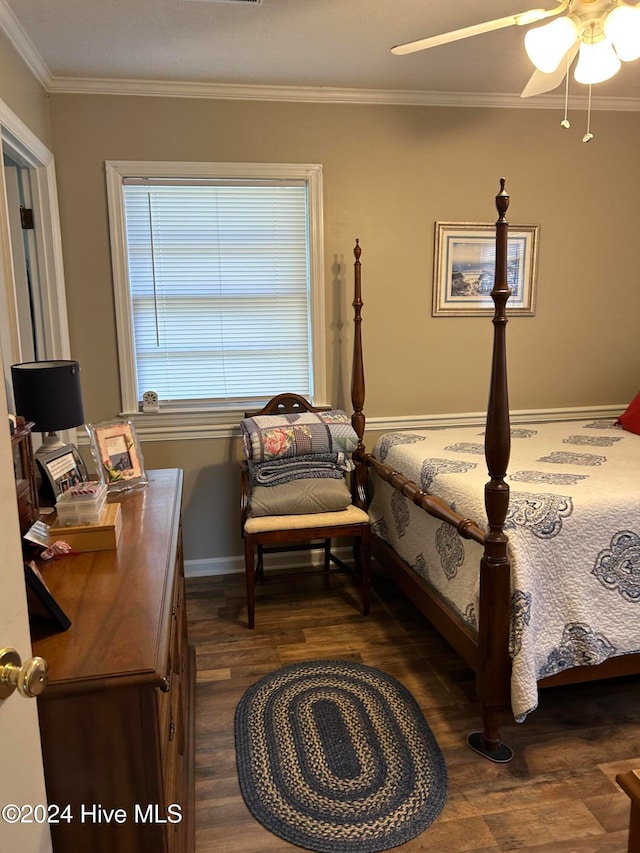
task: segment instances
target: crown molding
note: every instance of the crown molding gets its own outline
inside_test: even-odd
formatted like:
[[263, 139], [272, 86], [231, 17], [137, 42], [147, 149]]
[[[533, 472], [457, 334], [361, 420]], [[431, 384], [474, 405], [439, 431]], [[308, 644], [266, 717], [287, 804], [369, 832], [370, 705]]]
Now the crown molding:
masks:
[[[53, 94], [92, 94], [240, 100], [277, 101], [282, 102], [401, 105], [460, 107], [538, 109], [563, 108], [564, 95], [545, 95], [524, 99], [514, 94], [459, 92], [455, 93], [412, 90], [372, 89], [225, 84], [128, 79], [59, 77], [51, 77], [48, 86], [48, 91]], [[622, 111], [640, 111], [640, 98], [605, 98], [593, 97], [591, 110]], [[588, 100], [586, 96], [571, 97], [571, 107], [586, 109]]]
[[[460, 92], [439, 92], [415, 90], [283, 86], [228, 84], [128, 79], [53, 76], [29, 37], [5, 0], [0, 0], [0, 27], [34, 75], [49, 94], [91, 94], [168, 97], [313, 103], [329, 103], [371, 105], [399, 105], [488, 108], [559, 109], [564, 106], [564, 95], [543, 95], [524, 99], [515, 94]], [[611, 111], [640, 111], [640, 98], [602, 98], [595, 95], [592, 100], [592, 110]], [[587, 96], [571, 97], [572, 108], [587, 109]]]
[[52, 76], [47, 66], [27, 34], [11, 9], [4, 0], [0, 0], [0, 27], [41, 85], [48, 91]]

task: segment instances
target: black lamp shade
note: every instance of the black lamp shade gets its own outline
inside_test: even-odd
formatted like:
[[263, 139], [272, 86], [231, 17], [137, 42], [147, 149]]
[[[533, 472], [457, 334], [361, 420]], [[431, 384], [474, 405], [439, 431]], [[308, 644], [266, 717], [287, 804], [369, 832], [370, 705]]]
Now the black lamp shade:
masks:
[[34, 423], [34, 430], [41, 432], [55, 432], [59, 430], [71, 429], [84, 423], [84, 417], [80, 378], [80, 366], [77, 361], [67, 360], [54, 360], [21, 363], [11, 366], [15, 403], [17, 414]]

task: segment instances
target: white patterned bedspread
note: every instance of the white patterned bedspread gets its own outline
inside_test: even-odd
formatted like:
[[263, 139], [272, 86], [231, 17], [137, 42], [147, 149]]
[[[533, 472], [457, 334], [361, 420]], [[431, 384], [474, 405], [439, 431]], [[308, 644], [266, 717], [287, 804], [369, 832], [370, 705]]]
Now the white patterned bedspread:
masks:
[[[512, 607], [510, 649], [513, 663], [511, 691], [513, 715], [520, 722], [538, 705], [537, 681], [569, 667], [601, 663], [606, 658], [640, 651], [640, 437], [614, 426], [613, 420], [594, 420], [512, 426], [511, 458], [509, 466], [510, 505], [506, 523], [512, 566]], [[388, 543], [420, 575], [429, 581], [470, 626], [477, 629], [479, 567], [483, 547], [474, 542], [461, 539], [452, 527], [434, 519], [372, 473], [373, 500], [369, 509], [374, 532]], [[483, 487], [489, 479], [484, 454], [484, 429], [474, 427], [388, 433], [375, 444], [374, 455], [453, 507], [460, 515], [474, 519], [483, 530], [487, 529]]]

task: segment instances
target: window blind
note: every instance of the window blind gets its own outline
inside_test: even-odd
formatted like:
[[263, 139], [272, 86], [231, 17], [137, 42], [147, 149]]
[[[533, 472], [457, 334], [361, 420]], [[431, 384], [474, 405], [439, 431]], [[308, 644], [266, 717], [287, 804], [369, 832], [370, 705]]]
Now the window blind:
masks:
[[130, 294], [135, 350], [138, 401], [147, 390], [157, 391], [160, 400], [167, 404], [220, 403], [267, 399], [284, 389], [312, 396], [309, 239], [307, 189], [305, 181], [182, 181], [125, 179], [123, 186]]

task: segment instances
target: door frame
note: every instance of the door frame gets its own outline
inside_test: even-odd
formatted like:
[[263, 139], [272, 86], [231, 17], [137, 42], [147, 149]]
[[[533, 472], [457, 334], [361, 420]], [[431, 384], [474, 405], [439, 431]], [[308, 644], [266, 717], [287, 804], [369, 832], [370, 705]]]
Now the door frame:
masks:
[[[0, 98], [0, 145], [8, 154], [30, 170], [36, 244], [36, 261], [39, 272], [39, 287], [42, 306], [44, 340], [39, 342], [42, 357], [46, 359], [68, 359], [70, 351], [61, 235], [55, 167], [53, 154]], [[8, 340], [3, 342], [3, 353], [6, 372], [11, 364], [23, 360], [15, 295], [13, 257], [11, 249], [11, 236], [3, 162], [0, 169], [0, 291], [6, 312], [8, 332]], [[12, 387], [5, 381], [10, 410], [13, 402]]]

